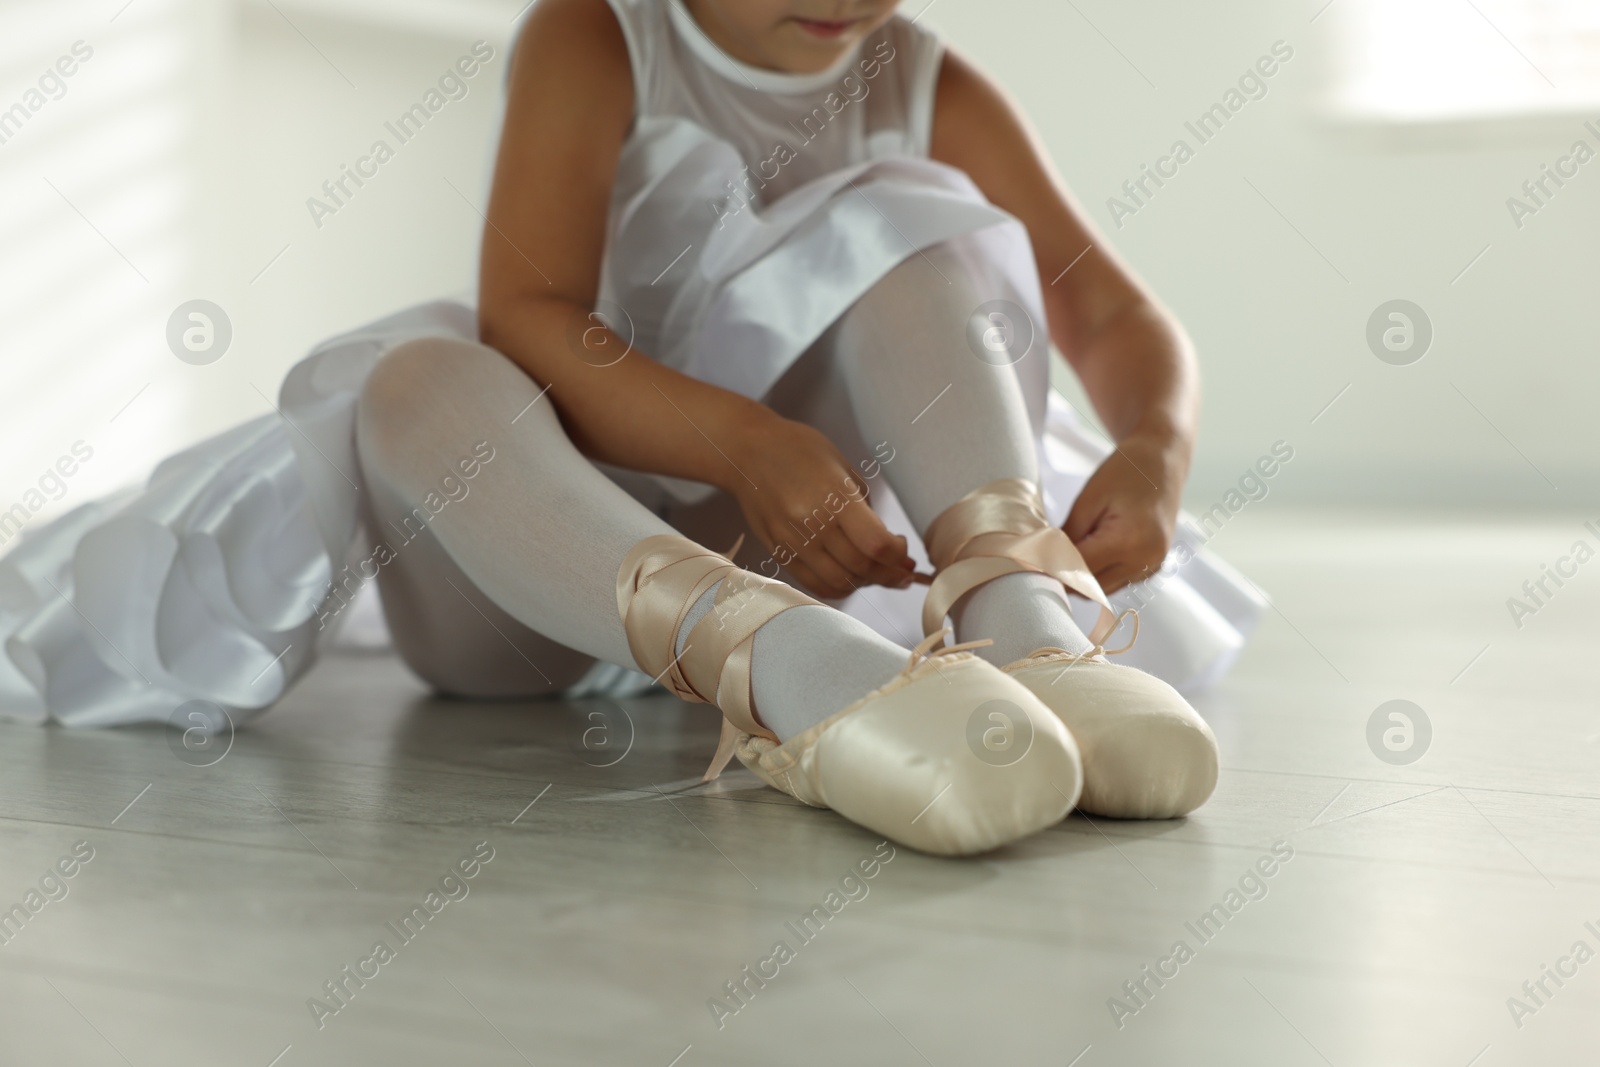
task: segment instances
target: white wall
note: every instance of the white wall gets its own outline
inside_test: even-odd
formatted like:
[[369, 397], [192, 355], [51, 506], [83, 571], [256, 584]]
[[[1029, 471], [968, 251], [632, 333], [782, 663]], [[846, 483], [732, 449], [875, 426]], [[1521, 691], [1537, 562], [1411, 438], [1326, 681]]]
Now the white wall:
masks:
[[[1052, 0], [938, 0], [925, 18], [997, 75], [1025, 105], [1089, 214], [1189, 327], [1204, 358], [1207, 409], [1190, 504], [1205, 507], [1280, 438], [1297, 454], [1272, 485], [1280, 500], [1584, 507], [1600, 481], [1586, 410], [1600, 390], [1593, 329], [1600, 163], [1586, 169], [1518, 232], [1504, 200], [1582, 132], [1577, 121], [1379, 147], [1372, 138], [1325, 128], [1315, 104], [1338, 7], [1310, 22], [1321, 3]], [[520, 2], [428, 2], [139, 0], [118, 17], [26, 0], [6, 7], [6, 25], [31, 27], [26, 46], [9, 36], [0, 57], [0, 107], [19, 95], [37, 65], [82, 36], [99, 49], [67, 96], [39, 113], [35, 141], [0, 146], [0, 182], [9, 193], [0, 234], [31, 233], [35, 245], [1, 244], [0, 506], [17, 497], [68, 443], [98, 433], [108, 442], [94, 477], [76, 482], [61, 507], [111, 481], [136, 477], [164, 452], [266, 409], [283, 371], [315, 341], [407, 304], [471, 286], [510, 19]], [[315, 226], [304, 204], [480, 36], [496, 47], [496, 59], [336, 215]], [[1296, 57], [1138, 213], [1116, 228], [1104, 203], [1280, 38]], [[233, 318], [234, 346], [217, 364], [191, 368], [168, 353], [161, 333], [172, 307], [195, 296], [217, 301]], [[1437, 332], [1428, 356], [1405, 368], [1380, 363], [1363, 340], [1368, 313], [1395, 296], [1423, 305]], [[152, 280], [144, 282], [41, 181], [48, 174]], [[148, 381], [148, 389], [108, 433], [108, 416]], [[79, 154], [58, 160], [44, 134]], [[1312, 425], [1311, 420], [1347, 383], [1351, 388]], [[1486, 244], [1490, 251], [1451, 284]]]
[[[1291, 3], [1091, 2], [1076, 5], [1157, 87], [1151, 88], [1070, 5], [1049, 5], [1050, 17], [1002, 18], [999, 9], [1042, 11], [1044, 4], [977, 5], [943, 0], [929, 15], [1009, 86], [1028, 107], [1069, 183], [1113, 240], [1183, 320], [1198, 344], [1205, 367], [1206, 417], [1190, 504], [1210, 503], [1239, 472], [1280, 437], [1295, 445], [1296, 459], [1275, 482], [1283, 499], [1506, 503], [1567, 508], [1586, 506], [1600, 482], [1600, 454], [1593, 446], [1591, 409], [1600, 389], [1594, 325], [1600, 215], [1600, 162], [1589, 166], [1518, 232], [1504, 200], [1584, 132], [1576, 118], [1484, 142], [1470, 134], [1385, 149], [1323, 127], [1316, 109], [1338, 4], [1312, 24], [1325, 0]], [[1112, 226], [1105, 200], [1183, 132], [1182, 123], [1219, 98], [1245, 68], [1280, 38], [1296, 49], [1262, 100], [1250, 103], [1119, 231]], [[1427, 310], [1437, 331], [1431, 351], [1412, 367], [1384, 365], [1365, 346], [1365, 321], [1378, 303], [1408, 298]], [[1478, 25], [1480, 48], [1507, 48], [1489, 26]], [[1249, 186], [1247, 179], [1315, 245], [1315, 251]], [[1313, 425], [1309, 422], [1348, 382], [1353, 387]], [[1491, 248], [1458, 282], [1451, 282], [1487, 244]], [[1561, 489], [1552, 489], [1517, 450]]]
[[[217, 213], [221, 189], [212, 169], [232, 125], [214, 89], [226, 60], [225, 9], [195, 0], [143, 0], [129, 8], [30, 2], [0, 6], [0, 110], [23, 105], [0, 148], [0, 511], [20, 502], [39, 519], [117, 486], [189, 431], [195, 382], [162, 341], [167, 316], [193, 289], [201, 263], [205, 215]], [[65, 458], [70, 469], [63, 483], [46, 473]]]

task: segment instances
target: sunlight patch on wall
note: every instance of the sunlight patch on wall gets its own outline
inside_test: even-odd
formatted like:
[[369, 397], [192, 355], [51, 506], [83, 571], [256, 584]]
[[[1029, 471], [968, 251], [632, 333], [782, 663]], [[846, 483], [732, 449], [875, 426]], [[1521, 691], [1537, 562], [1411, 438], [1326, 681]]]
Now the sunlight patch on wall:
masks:
[[1394, 123], [1433, 123], [1573, 114], [1600, 107], [1600, 5], [1591, 0], [1348, 0], [1334, 0], [1319, 17], [1335, 37], [1330, 108], [1343, 117]]
[[34, 518], [39, 522], [113, 487], [144, 477], [153, 461], [177, 444], [184, 393], [158, 384], [175, 360], [162, 344], [165, 313], [188, 287], [194, 222], [188, 149], [194, 123], [190, 76], [198, 44], [185, 0], [140, 0], [119, 12], [117, 5], [63, 5], [33, 0], [6, 6], [0, 25], [0, 173], [0, 246], [0, 351], [0, 501], [9, 501], [35, 482], [39, 472], [81, 440], [96, 453], [63, 493]]

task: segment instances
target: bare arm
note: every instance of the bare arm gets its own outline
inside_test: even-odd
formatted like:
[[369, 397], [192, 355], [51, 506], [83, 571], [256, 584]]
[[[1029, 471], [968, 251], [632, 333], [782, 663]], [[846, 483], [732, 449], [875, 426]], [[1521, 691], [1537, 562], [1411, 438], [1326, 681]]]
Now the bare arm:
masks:
[[1198, 379], [1192, 347], [1182, 329], [1109, 248], [1060, 179], [1039, 142], [1019, 112], [996, 85], [960, 56], [947, 52], [939, 78], [931, 156], [968, 173], [990, 201], [1017, 217], [1028, 230], [1041, 278], [1050, 337], [1074, 369], [1118, 448], [1086, 486], [1065, 526], [1108, 591], [1157, 567], [1171, 542], [1182, 487], [1189, 470], [1198, 411]]
[[[892, 536], [868, 506], [848, 491], [856, 473], [820, 431], [777, 415], [763, 404], [679, 373], [636, 350], [619, 359], [627, 343], [589, 318], [597, 292], [607, 217], [618, 160], [633, 118], [633, 84], [625, 38], [605, 0], [539, 0], [525, 26], [516, 49], [482, 252], [479, 301], [479, 336], [543, 383], [569, 437], [584, 455], [616, 466], [710, 483], [732, 494], [775, 561], [819, 595], [841, 597], [862, 583], [903, 584], [911, 568], [903, 539]], [[795, 534], [820, 507], [835, 517], [824, 534], [797, 546]]]
[[677, 373], [636, 351], [612, 364], [627, 343], [587, 317], [594, 306], [615, 167], [633, 114], [633, 84], [624, 37], [604, 0], [542, 0], [529, 17], [516, 50], [481, 259], [479, 327], [482, 340], [511, 358], [545, 386], [569, 436], [583, 454], [613, 465], [698, 480], [725, 488], [738, 473], [714, 442], [726, 449], [745, 423], [760, 419], [759, 403]]

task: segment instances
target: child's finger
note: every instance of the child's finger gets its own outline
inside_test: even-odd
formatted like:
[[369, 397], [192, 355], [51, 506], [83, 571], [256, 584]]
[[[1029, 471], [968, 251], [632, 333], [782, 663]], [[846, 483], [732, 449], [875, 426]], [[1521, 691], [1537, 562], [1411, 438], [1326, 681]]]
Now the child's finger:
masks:
[[835, 528], [824, 539], [824, 545], [831, 556], [853, 576], [857, 584], [874, 584], [895, 587], [903, 585], [910, 575], [910, 570], [880, 563], [863, 554], [842, 529]]
[[1112, 568], [1124, 559], [1127, 549], [1126, 538], [1113, 529], [1101, 528], [1075, 543], [1088, 569], [1103, 586]]
[[1109, 507], [1099, 499], [1100, 495], [1091, 481], [1074, 504], [1063, 525], [1063, 530], [1075, 544], [1087, 539], [1102, 525]]
[[907, 543], [904, 537], [891, 533], [876, 512], [864, 504], [854, 504], [842, 510], [838, 524], [853, 546], [868, 558], [897, 571], [910, 568], [911, 561], [907, 551]]

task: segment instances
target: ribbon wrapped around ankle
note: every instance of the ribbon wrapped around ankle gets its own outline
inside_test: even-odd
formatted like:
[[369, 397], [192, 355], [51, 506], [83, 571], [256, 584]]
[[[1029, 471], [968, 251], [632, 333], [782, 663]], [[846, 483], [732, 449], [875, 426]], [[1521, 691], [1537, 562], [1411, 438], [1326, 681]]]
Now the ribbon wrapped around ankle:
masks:
[[730, 559], [676, 535], [656, 535], [640, 541], [625, 557], [617, 576], [617, 607], [630, 649], [637, 664], [684, 701], [710, 703], [715, 699], [714, 677], [711, 692], [703, 696], [686, 675], [675, 648], [678, 634], [692, 606], [711, 588], [738, 567]]
[[[617, 609], [635, 662], [684, 701], [714, 704], [724, 715], [723, 733], [706, 780], [716, 777], [732, 756], [740, 733], [778, 740], [755, 716], [751, 682], [753, 640], [757, 630], [786, 609], [820, 603], [785, 583], [740, 568], [729, 557], [738, 551], [737, 542], [727, 555], [718, 554], [678, 535], [662, 534], [643, 539], [625, 556], [617, 575]], [[689, 632], [682, 656], [676, 653], [677, 636], [693, 605], [719, 581], [713, 610], [701, 618]]]
[[1118, 622], [1100, 585], [1065, 532], [1048, 522], [1038, 486], [1027, 479], [1001, 479], [981, 486], [938, 515], [923, 538], [936, 573], [923, 606], [922, 623], [925, 635], [939, 630], [956, 601], [980, 584], [1008, 574], [1029, 572], [1047, 575], [1100, 606], [1099, 618], [1088, 638], [1101, 647]]

